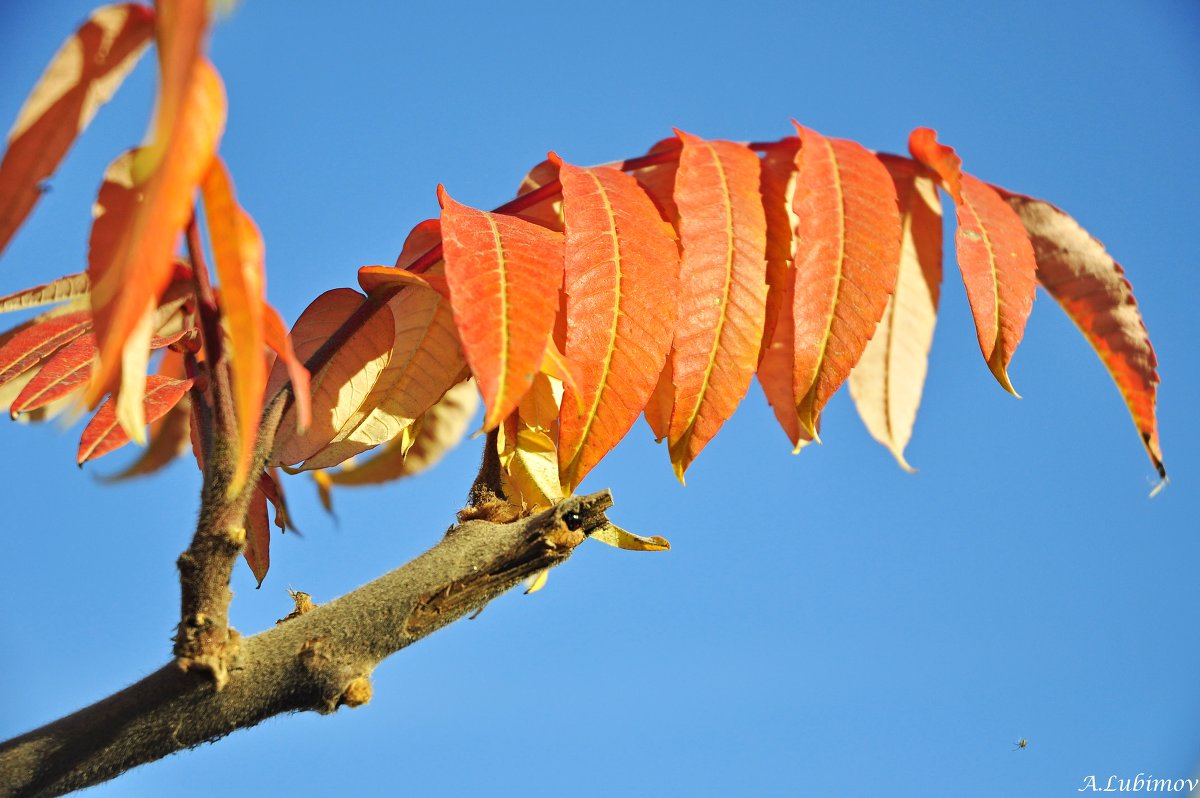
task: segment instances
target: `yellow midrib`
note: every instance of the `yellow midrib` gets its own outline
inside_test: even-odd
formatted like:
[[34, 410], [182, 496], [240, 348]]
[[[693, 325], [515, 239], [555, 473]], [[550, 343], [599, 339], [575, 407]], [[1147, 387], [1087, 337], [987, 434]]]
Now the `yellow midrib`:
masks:
[[588, 177], [592, 179], [602, 200], [606, 217], [612, 221], [609, 228], [616, 278], [615, 296], [607, 348], [602, 366], [601, 379], [591, 405], [587, 410], [585, 425], [580, 436], [577, 451], [573, 453], [568, 473], [569, 481], [574, 483], [585, 443], [592, 429], [603, 394], [608, 390], [612, 359], [616, 349], [617, 330], [621, 311], [623, 272], [623, 267], [615, 216], [607, 194], [598, 178], [588, 170]]
[[[837, 243], [838, 247], [837, 266], [826, 327], [819, 349], [810, 387], [805, 398], [814, 397], [818, 387], [818, 377], [825, 360], [825, 356], [832, 334], [832, 330], [836, 309], [839, 301], [846, 257], [846, 229], [845, 225], [846, 211], [843, 184], [840, 166], [832, 141], [826, 139], [821, 139], [833, 165], [833, 178], [838, 210], [838, 228]], [[815, 427], [815, 418], [810, 421]], [[810, 408], [813, 401], [809, 401]]]
[[720, 181], [722, 195], [725, 199], [724, 206], [726, 220], [727, 248], [725, 263], [725, 285], [721, 296], [720, 311], [717, 327], [710, 346], [708, 362], [703, 377], [701, 390], [689, 418], [689, 422], [680, 438], [681, 442], [689, 439], [709, 389], [711, 376], [726, 322], [733, 275], [734, 246], [733, 213], [727, 176], [721, 159], [712, 143], [706, 142], [705, 147], [712, 153], [714, 165]]
[[[493, 217], [485, 212], [484, 217], [488, 224], [493, 237], [493, 245], [496, 256], [496, 265], [499, 277], [500, 333], [502, 347], [496, 401], [496, 407], [502, 407], [505, 401], [506, 387], [510, 349], [508, 291], [506, 261], [501, 235]], [[495, 407], [489, 409], [489, 415], [495, 412]]]

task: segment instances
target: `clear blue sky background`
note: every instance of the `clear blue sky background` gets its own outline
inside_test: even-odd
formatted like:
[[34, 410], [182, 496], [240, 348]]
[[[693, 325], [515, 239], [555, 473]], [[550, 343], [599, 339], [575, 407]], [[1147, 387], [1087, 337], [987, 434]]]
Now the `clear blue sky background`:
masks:
[[[1174, 484], [1150, 501], [1153, 473], [1110, 377], [1065, 316], [1041, 293], [1010, 374], [1024, 400], [1003, 394], [980, 358], [959, 277], [948, 270], [924, 405], [908, 457], [921, 473], [907, 476], [865, 432], [845, 394], [824, 415], [824, 444], [793, 457], [756, 387], [680, 488], [642, 425], [583, 486], [614, 489], [618, 524], [673, 540], [670, 554], [634, 554], [589, 543], [535, 597], [510, 596], [382, 664], [367, 708], [275, 719], [231, 739], [142, 768], [91, 794], [205, 796], [220, 788], [246, 795], [895, 795], [1052, 796], [1074, 794], [1087, 775], [1190, 777], [1200, 772], [1200, 634], [1196, 319], [1200, 101], [1200, 7], [1193, 2], [486, 3], [284, 3], [249, 0], [215, 31], [211, 52], [228, 85], [232, 114], [221, 150], [268, 243], [269, 297], [290, 321], [323, 289], [354, 284], [357, 266], [392, 262], [410, 226], [436, 213], [435, 184], [480, 208], [500, 204], [548, 149], [583, 165], [635, 155], [676, 127], [707, 137], [762, 140], [790, 134], [789, 118], [876, 149], [902, 151], [914, 125], [935, 126], [977, 176], [1054, 202], [1078, 217], [1128, 269], [1161, 361], [1161, 437]], [[0, 739], [19, 733], [106, 695], [165, 663], [179, 600], [174, 561], [191, 535], [199, 478], [188, 461], [141, 482], [102, 487], [94, 478], [130, 461], [126, 451], [78, 471], [72, 463], [78, 432], [0, 424]], [[479, 453], [475, 440], [419, 481], [337, 494], [338, 523], [324, 515], [306, 478], [286, 485], [304, 537], [275, 538], [272, 570], [260, 591], [242, 566], [235, 576], [234, 625], [253, 634], [288, 612], [288, 586], [328, 601], [433, 544], [464, 497]], [[90, 205], [105, 163], [144, 133], [154, 81], [147, 59], [73, 152], [31, 221], [0, 262], [0, 294], [83, 268]], [[89, 4], [57, 0], [0, 8], [0, 125], [10, 125], [29, 86]]]

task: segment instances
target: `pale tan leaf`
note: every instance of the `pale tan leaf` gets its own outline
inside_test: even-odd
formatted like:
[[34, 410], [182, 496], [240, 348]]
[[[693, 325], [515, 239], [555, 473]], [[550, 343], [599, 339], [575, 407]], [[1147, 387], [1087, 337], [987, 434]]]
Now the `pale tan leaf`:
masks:
[[879, 156], [892, 175], [897, 190], [902, 226], [901, 258], [896, 289], [873, 336], [849, 378], [850, 391], [860, 415], [872, 436], [890, 450], [903, 469], [913, 471], [904, 456], [904, 449], [909, 441], [922, 394], [936, 319], [942, 272], [942, 214], [935, 183], [930, 178], [918, 175], [909, 159]]
[[660, 536], [644, 537], [629, 532], [615, 525], [608, 523], [592, 532], [590, 537], [611, 546], [627, 550], [642, 551], [665, 551], [671, 548], [669, 541]]
[[90, 289], [90, 283], [85, 272], [62, 277], [47, 284], [17, 292], [0, 298], [0, 313], [13, 311], [85, 297]]
[[327, 473], [329, 483], [339, 485], [356, 485], [375, 484], [414, 475], [433, 467], [446, 453], [463, 439], [480, 403], [478, 392], [472, 380], [466, 380], [454, 386], [413, 424], [405, 432], [416, 431], [410, 436], [402, 435], [395, 438], [381, 450], [379, 454], [364, 462], [344, 465], [341, 470]]
[[393, 319], [394, 337], [389, 361], [376, 379], [369, 395], [347, 418], [329, 444], [306, 460], [302, 468], [306, 470], [331, 467], [369, 449], [392, 440], [443, 396], [449, 387], [462, 380], [467, 368], [462, 354], [449, 304], [436, 292], [423, 287], [411, 286], [403, 289], [388, 303]]
[[[312, 378], [312, 424], [301, 432], [297, 431], [296, 408], [293, 404], [281, 421], [269, 463], [288, 465], [306, 460], [328, 444], [352, 415], [360, 408], [389, 361], [394, 334], [391, 314], [376, 313], [345, 342]], [[291, 336], [294, 351], [300, 360], [307, 361], [321, 346], [363, 302], [364, 297], [351, 289], [337, 289], [321, 295], [298, 319]], [[270, 393], [274, 384], [282, 385], [286, 378], [286, 365], [277, 362], [267, 386]]]

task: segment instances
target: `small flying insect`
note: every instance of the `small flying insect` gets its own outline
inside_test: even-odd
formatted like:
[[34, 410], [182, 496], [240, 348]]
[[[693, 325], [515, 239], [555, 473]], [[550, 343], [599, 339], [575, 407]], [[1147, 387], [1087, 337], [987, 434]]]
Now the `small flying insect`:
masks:
[[1026, 749], [1028, 746], [1028, 740], [1025, 738], [1020, 738], [1014, 745], [1013, 751]]

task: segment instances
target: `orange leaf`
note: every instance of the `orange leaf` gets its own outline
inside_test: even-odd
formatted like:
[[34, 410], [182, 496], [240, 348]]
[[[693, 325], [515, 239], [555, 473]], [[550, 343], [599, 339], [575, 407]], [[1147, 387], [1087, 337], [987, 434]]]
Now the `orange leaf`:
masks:
[[801, 429], [794, 390], [794, 339], [793, 302], [796, 272], [793, 267], [793, 230], [797, 221], [792, 208], [796, 177], [795, 159], [800, 139], [784, 139], [764, 154], [762, 161], [761, 189], [767, 226], [767, 266], [766, 277], [768, 285], [764, 330], [757, 373], [758, 381], [780, 425], [789, 439], [795, 453], [812, 441], [812, 436]]
[[962, 192], [962, 160], [952, 148], [938, 143], [936, 131], [930, 128], [919, 127], [911, 131], [909, 139], [909, 149], [914, 158], [932, 170], [941, 178], [943, 185], [957, 206], [964, 202]]
[[775, 337], [774, 332], [786, 292], [790, 297], [794, 280], [793, 263], [793, 231], [797, 220], [793, 212], [791, 199], [795, 189], [796, 170], [795, 161], [800, 141], [793, 137], [779, 141], [766, 151], [762, 157], [760, 186], [766, 221], [766, 280], [768, 285], [763, 336], [760, 352], [760, 361], [766, 355], [767, 349]]
[[[514, 213], [517, 217], [546, 228], [557, 231], [563, 231], [563, 206], [564, 200], [561, 191], [545, 190], [549, 193], [542, 199]], [[559, 163], [553, 159], [547, 159], [536, 165], [523, 179], [517, 193], [518, 198], [559, 180]]]
[[76, 138], [88, 124], [100, 106], [107, 102], [136, 63], [149, 41], [153, 24], [153, 13], [148, 7], [132, 4], [100, 7], [57, 52], [23, 106], [8, 138], [8, 148], [0, 165], [0, 253], [5, 248], [42, 193], [41, 183], [53, 173]]
[[236, 202], [232, 183], [221, 159], [214, 156], [201, 186], [220, 289], [220, 302], [232, 351], [229, 358], [238, 428], [240, 455], [229, 488], [230, 495], [238, 493], [249, 476], [255, 449], [266, 381], [266, 366], [263, 355], [265, 346], [265, 295], [264, 246], [257, 227], [249, 216]]
[[515, 408], [538, 373], [558, 308], [558, 290], [562, 282], [563, 235], [514, 217], [479, 211], [457, 203], [439, 185], [445, 266], [453, 312], [466, 358], [476, 379], [486, 406], [484, 429], [491, 430]]
[[342, 469], [326, 474], [330, 483], [340, 485], [357, 485], [376, 484], [415, 475], [434, 466], [447, 452], [462, 440], [479, 405], [478, 393], [473, 382], [468, 380], [454, 386], [413, 424], [414, 435], [396, 437], [381, 450], [379, 454], [362, 463], [346, 464]]
[[760, 161], [755, 153], [743, 145], [722, 141], [708, 141], [676, 130], [683, 144], [673, 197], [679, 213], [681, 256], [678, 321], [670, 353], [674, 395], [669, 431], [670, 457], [680, 482], [687, 467], [733, 412], [746, 392], [757, 363], [765, 316], [765, 269], [766, 223], [760, 192]]
[[185, 111], [188, 90], [196, 70], [200, 65], [202, 40], [207, 28], [210, 3], [206, 0], [154, 0], [157, 12], [154, 29], [160, 70], [160, 92], [151, 146], [162, 147], [170, 140]]
[[50, 318], [22, 329], [0, 346], [0, 387], [36, 365], [44, 358], [89, 331], [92, 325], [91, 314], [86, 311], [78, 311]]
[[[678, 228], [679, 212], [674, 199], [675, 183], [679, 164], [677, 159], [663, 163], [641, 167], [630, 171], [630, 175], [635, 178], [657, 207], [663, 219]], [[649, 149], [648, 155], [681, 151], [681, 140], [675, 136], [659, 141]]]
[[[368, 294], [377, 289], [389, 286], [417, 285], [435, 290], [444, 298], [449, 299], [449, 288], [442, 268], [434, 268], [442, 263], [441, 257], [432, 260], [429, 256], [432, 251], [441, 247], [441, 227], [439, 219], [429, 219], [421, 222], [411, 230], [393, 268], [378, 266], [362, 267], [359, 271], [360, 286]], [[420, 271], [409, 271], [419, 267]]]
[[[363, 403], [389, 360], [394, 334], [392, 314], [376, 313], [334, 352], [327, 362], [312, 378], [312, 424], [301, 432], [296, 429], [294, 405], [285, 412], [277, 432], [270, 463], [291, 465], [309, 458], [326, 446]], [[290, 334], [297, 358], [307, 361], [361, 305], [365, 297], [349, 288], [329, 291], [317, 298], [301, 315]], [[277, 364], [269, 382], [282, 385], [285, 365]]]
[[[802, 428], [800, 424], [794, 390], [794, 347], [793, 296], [795, 283], [794, 279], [784, 279], [778, 288], [773, 284], [770, 290], [779, 292], [779, 304], [771, 340], [766, 343], [761, 353], [756, 376], [778, 422], [792, 444], [794, 454], [813, 440], [813, 436]], [[794, 272], [789, 264], [785, 277], [791, 277]]]
[[671, 359], [669, 354], [643, 411], [645, 419], [657, 443], [668, 437], [670, 429], [670, 422], [674, 399], [673, 375]]
[[560, 162], [565, 222], [566, 356], [576, 367], [578, 389], [568, 386], [563, 403], [558, 455], [564, 490], [569, 494], [630, 429], [650, 397], [667, 357], [675, 322], [679, 260], [675, 239], [648, 197], [633, 178], [609, 166], [584, 169]]
[[912, 471], [903, 454], [911, 435], [924, 384], [936, 318], [942, 272], [942, 214], [935, 183], [909, 159], [880, 155], [879, 159], [889, 169], [897, 190], [903, 234], [897, 284], [883, 317], [861, 358], [850, 374], [849, 387], [859, 413], [873, 437], [888, 447], [903, 469]]
[[[83, 431], [78, 452], [77, 461], [80, 465], [110, 452], [129, 442], [131, 436], [117, 423], [115, 401], [111, 398], [104, 402]], [[149, 375], [143, 401], [144, 415], [150, 422], [160, 418], [176, 405], [192, 385], [192, 379], [178, 380], [158, 375]]]
[[[417, 224], [410, 232], [406, 238], [401, 252], [394, 265], [398, 269], [404, 269], [416, 272], [423, 272], [428, 270], [440, 260], [428, 260], [429, 253], [441, 245], [441, 223], [439, 219], [427, 219]], [[423, 266], [418, 267], [421, 261], [426, 261]]]
[[286, 329], [277, 311], [271, 305], [264, 305], [264, 341], [278, 356], [281, 367], [278, 381], [274, 381], [275, 373], [269, 378], [266, 396], [272, 397], [289, 379], [292, 386], [298, 428], [305, 430], [312, 422], [310, 375], [302, 360], [296, 355]]
[[1039, 281], [1080, 329], [1099, 356], [1120, 390], [1148, 453], [1160, 477], [1167, 477], [1159, 441], [1156, 413], [1157, 386], [1159, 382], [1156, 357], [1130, 285], [1121, 266], [1107, 253], [1102, 245], [1067, 214], [1049, 203], [998, 189], [1002, 196], [1016, 212], [1031, 238], [1037, 263]]
[[885, 167], [870, 153], [855, 142], [829, 138], [797, 124], [802, 146], [797, 155], [797, 181], [793, 202], [798, 221], [795, 232], [794, 345], [794, 385], [799, 423], [806, 434], [817, 437], [816, 421], [824, 406], [849, 375], [872, 336], [896, 284], [900, 250], [901, 228], [894, 184]]
[[367, 293], [385, 286], [414, 286], [428, 289], [436, 292], [444, 298], [449, 299], [449, 286], [443, 274], [433, 274], [426, 272], [418, 274], [401, 268], [382, 266], [364, 266], [357, 271], [360, 287]]
[[124, 367], [120, 357], [127, 347], [144, 349], [146, 341], [130, 338], [171, 280], [175, 245], [192, 212], [193, 195], [212, 160], [225, 120], [225, 95], [219, 76], [211, 65], [202, 60], [196, 63], [177, 125], [160, 158], [154, 149], [146, 147], [126, 153], [110, 166], [99, 195], [90, 242], [88, 272], [92, 286], [92, 304], [100, 350], [100, 361], [87, 395], [88, 405], [94, 405], [105, 392], [117, 390]]
[[910, 138], [910, 149], [914, 157], [939, 174], [945, 187], [953, 196], [957, 182], [960, 199], [956, 200], [958, 227], [956, 238], [957, 257], [974, 319], [981, 351], [992, 373], [1004, 389], [1017, 396], [1007, 373], [1007, 368], [1020, 341], [1034, 300], [1037, 266], [1028, 235], [1016, 213], [990, 186], [958, 169], [959, 160], [951, 148], [936, 143], [934, 131], [918, 127]]

